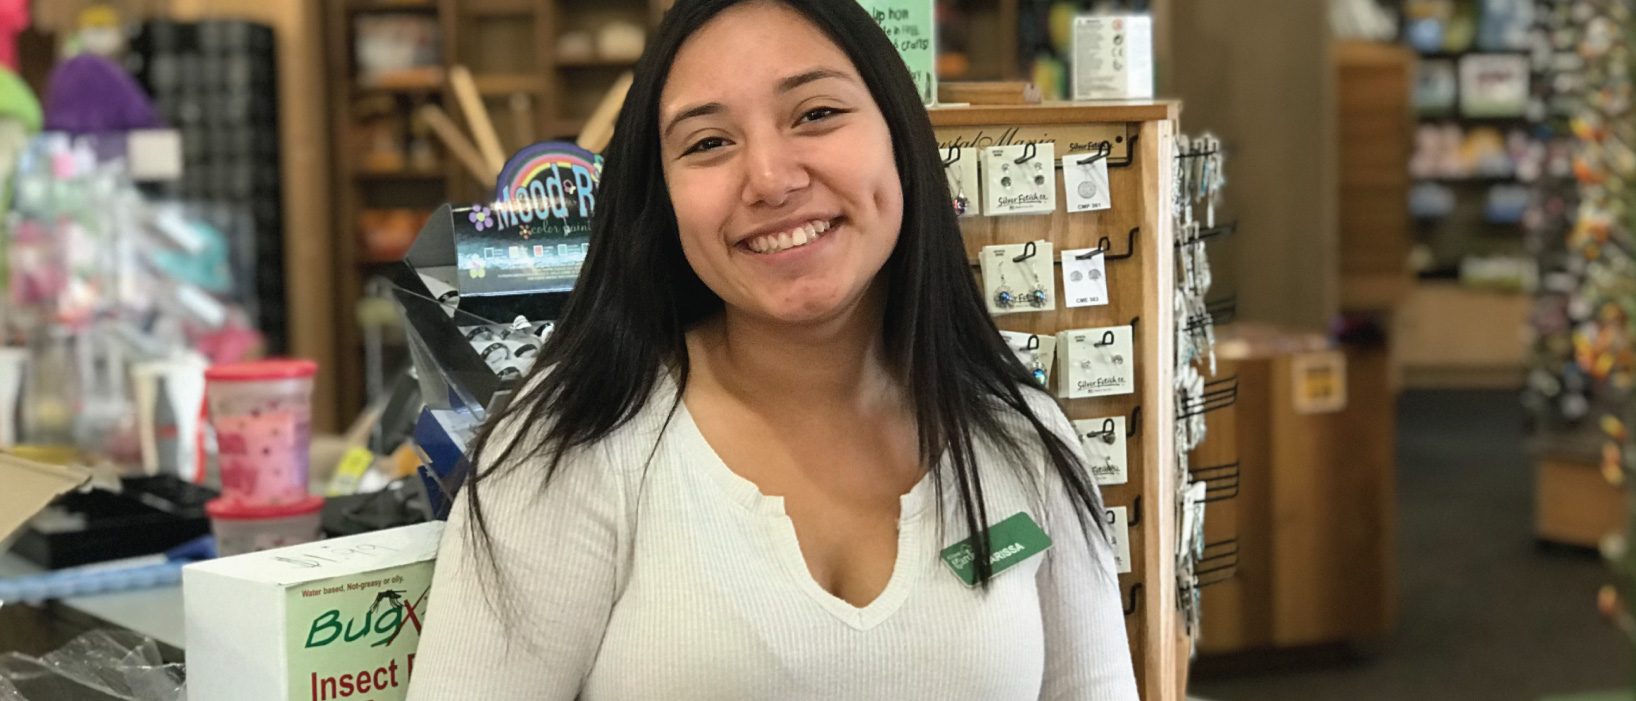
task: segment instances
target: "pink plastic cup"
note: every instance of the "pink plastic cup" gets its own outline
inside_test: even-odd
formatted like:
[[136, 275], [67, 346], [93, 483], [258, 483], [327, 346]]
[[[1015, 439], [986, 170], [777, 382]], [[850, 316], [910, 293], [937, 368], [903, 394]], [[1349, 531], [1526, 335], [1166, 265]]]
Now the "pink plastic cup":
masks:
[[244, 504], [273, 505], [306, 502], [308, 486], [312, 383], [317, 364], [306, 360], [269, 360], [255, 362], [215, 366], [206, 371], [208, 406], [216, 433], [223, 496]]

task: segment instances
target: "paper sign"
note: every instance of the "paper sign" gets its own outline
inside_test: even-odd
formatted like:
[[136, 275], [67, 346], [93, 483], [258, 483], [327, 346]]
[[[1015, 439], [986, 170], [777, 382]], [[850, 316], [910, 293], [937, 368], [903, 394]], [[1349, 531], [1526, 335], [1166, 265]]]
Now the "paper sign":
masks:
[[1062, 162], [1068, 213], [1110, 209], [1112, 205], [1106, 153], [1100, 151], [1087, 154], [1064, 156]]
[[1127, 430], [1125, 416], [1073, 421], [1074, 426], [1088, 461], [1087, 467], [1098, 485], [1122, 485], [1128, 482]]
[[1326, 351], [1292, 356], [1291, 367], [1294, 391], [1293, 406], [1298, 413], [1308, 414], [1337, 412], [1345, 408], [1347, 400], [1346, 381], [1346, 359], [1342, 351]]
[[937, 91], [934, 0], [858, 0], [870, 13], [896, 48], [908, 68], [925, 105], [935, 104]]
[[1063, 276], [1065, 306], [1069, 308], [1105, 305], [1109, 303], [1108, 283], [1106, 276], [1104, 252], [1094, 248], [1063, 251], [1061, 257]]
[[1105, 520], [1114, 539], [1114, 555], [1118, 574], [1127, 574], [1131, 572], [1130, 539], [1126, 507], [1110, 507], [1105, 510]]

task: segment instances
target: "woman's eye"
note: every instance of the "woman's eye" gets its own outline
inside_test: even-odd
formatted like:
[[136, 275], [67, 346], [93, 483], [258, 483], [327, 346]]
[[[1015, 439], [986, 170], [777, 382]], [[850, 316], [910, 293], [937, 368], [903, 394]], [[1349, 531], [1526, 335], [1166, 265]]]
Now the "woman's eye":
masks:
[[708, 137], [697, 142], [688, 148], [683, 155], [706, 152], [720, 147], [726, 144], [724, 139], [719, 137]]
[[825, 107], [817, 107], [809, 110], [803, 113], [799, 121], [802, 123], [807, 123], [819, 121], [832, 116], [844, 113], [846, 111], [837, 108]]

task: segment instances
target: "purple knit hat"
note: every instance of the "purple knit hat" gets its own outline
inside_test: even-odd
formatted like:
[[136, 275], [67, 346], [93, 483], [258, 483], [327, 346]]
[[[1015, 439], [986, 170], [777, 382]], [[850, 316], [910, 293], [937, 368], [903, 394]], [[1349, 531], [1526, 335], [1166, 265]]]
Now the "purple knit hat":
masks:
[[54, 69], [50, 78], [44, 118], [46, 130], [80, 134], [155, 128], [162, 126], [154, 106], [135, 80], [118, 65], [102, 57], [90, 54], [82, 54], [62, 62]]

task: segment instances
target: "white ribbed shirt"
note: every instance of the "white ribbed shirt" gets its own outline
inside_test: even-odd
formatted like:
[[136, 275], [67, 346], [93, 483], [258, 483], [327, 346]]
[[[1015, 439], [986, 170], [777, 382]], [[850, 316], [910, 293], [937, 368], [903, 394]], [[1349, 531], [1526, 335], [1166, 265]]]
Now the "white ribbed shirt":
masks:
[[[481, 485], [500, 572], [499, 589], [467, 538], [468, 504], [458, 497], [442, 544], [409, 693], [411, 701], [451, 699], [585, 701], [737, 701], [831, 699], [1018, 701], [1033, 700], [1137, 701], [1137, 695], [1110, 545], [1095, 531], [1087, 542], [1066, 494], [1039, 452], [1021, 472], [992, 447], [979, 442], [978, 455], [991, 523], [1026, 510], [1054, 540], [1049, 550], [996, 575], [988, 592], [964, 585], [940, 558], [941, 550], [968, 537], [950, 491], [940, 527], [935, 489], [929, 477], [902, 497], [897, 558], [889, 584], [875, 600], [860, 609], [830, 594], [811, 578], [781, 497], [769, 496], [728, 468], [705, 440], [684, 405], [664, 427], [676, 386], [666, 379], [639, 416], [597, 444], [567, 456], [547, 488], [540, 488], [542, 471], [522, 466]], [[1056, 404], [1036, 391], [1035, 409], [1078, 452], [1080, 446]], [[1031, 486], [1043, 474], [1044, 498]]]

